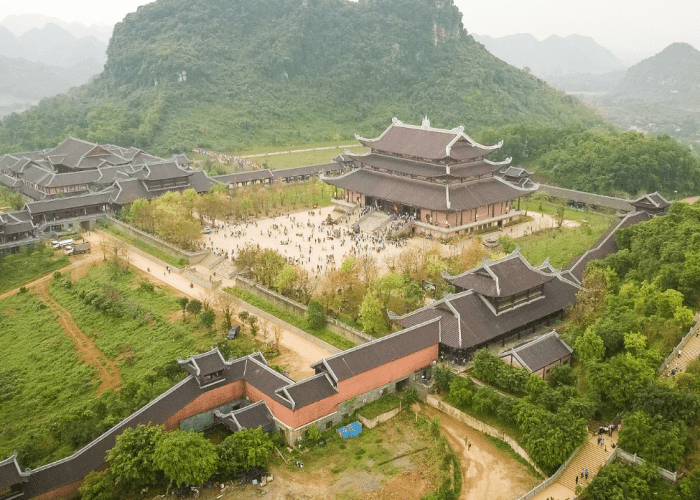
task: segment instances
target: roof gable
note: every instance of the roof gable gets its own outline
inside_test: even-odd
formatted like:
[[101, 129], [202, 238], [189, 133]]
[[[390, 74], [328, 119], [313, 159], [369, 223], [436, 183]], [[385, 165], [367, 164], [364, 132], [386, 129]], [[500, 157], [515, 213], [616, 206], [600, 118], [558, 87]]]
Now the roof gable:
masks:
[[522, 366], [532, 372], [535, 372], [572, 354], [573, 351], [570, 346], [560, 339], [556, 331], [553, 331], [531, 340], [519, 346], [504, 352], [499, 356], [502, 357], [513, 355], [517, 359]]

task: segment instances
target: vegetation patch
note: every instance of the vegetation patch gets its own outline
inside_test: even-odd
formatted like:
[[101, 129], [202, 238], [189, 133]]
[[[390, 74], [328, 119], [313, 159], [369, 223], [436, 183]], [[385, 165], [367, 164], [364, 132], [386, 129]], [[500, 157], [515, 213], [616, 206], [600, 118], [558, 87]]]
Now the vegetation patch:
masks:
[[104, 231], [129, 244], [175, 267], [181, 268], [187, 266], [187, 260], [182, 257], [176, 257], [158, 248], [153, 246], [134, 236], [129, 235], [121, 231], [110, 225], [107, 225], [100, 228]]
[[36, 245], [29, 245], [16, 254], [0, 255], [0, 292], [6, 291], [39, 278], [69, 264], [69, 258], [60, 252], [56, 252], [51, 248], [44, 244], [38, 244]]
[[257, 296], [238, 287], [231, 287], [226, 289], [226, 291], [246, 302], [278, 318], [283, 320], [328, 343], [343, 350], [356, 346], [353, 342], [332, 332], [325, 328], [318, 330], [312, 329], [308, 323], [308, 318], [302, 317]]
[[382, 414], [399, 407], [401, 400], [394, 392], [383, 396], [357, 410], [357, 413], [368, 419], [372, 419]]

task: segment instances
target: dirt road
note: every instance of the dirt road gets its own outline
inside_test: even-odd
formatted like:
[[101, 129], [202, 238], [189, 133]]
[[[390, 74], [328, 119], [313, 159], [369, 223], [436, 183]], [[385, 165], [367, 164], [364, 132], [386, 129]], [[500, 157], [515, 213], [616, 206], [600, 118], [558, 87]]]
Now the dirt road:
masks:
[[[274, 363], [284, 366], [288, 371], [288, 376], [294, 380], [300, 380], [314, 374], [314, 370], [310, 369], [311, 364], [323, 358], [330, 356], [332, 353], [285, 329], [281, 329], [280, 346], [281, 356], [275, 359]], [[190, 281], [184, 277], [171, 272], [147, 258], [129, 250], [129, 261], [130, 265], [148, 274], [151, 280], [157, 283], [166, 285], [181, 294], [199, 300], [211, 296], [211, 291], [195, 284], [190, 289]], [[95, 255], [98, 259], [102, 258], [99, 244], [101, 236], [92, 232], [84, 238], [92, 243]], [[242, 308], [247, 310], [245, 302], [241, 302]], [[259, 318], [259, 324], [267, 323], [263, 319]], [[127, 249], [132, 249], [133, 246], [126, 244]], [[273, 328], [268, 328], [269, 332]], [[108, 235], [104, 237], [112, 237]]]
[[[52, 297], [49, 291], [49, 280], [43, 280], [34, 285], [33, 289], [37, 295], [57, 317], [58, 322], [67, 336], [73, 340], [77, 354], [83, 361], [94, 368], [100, 378], [101, 382], [97, 390], [98, 395], [108, 388], [118, 390], [122, 382], [121, 374], [115, 362], [109, 358], [97, 347], [92, 339], [80, 329], [68, 310]], [[80, 261], [77, 266], [89, 267], [90, 261]]]
[[[421, 413], [429, 418], [436, 416], [440, 419], [441, 427], [450, 445], [461, 461], [463, 476], [460, 500], [511, 500], [527, 492], [542, 480], [532, 476], [526, 467], [516, 461], [506, 452], [497, 448], [481, 433], [461, 422], [429, 406], [421, 405]], [[471, 443], [471, 448], [466, 442]]]

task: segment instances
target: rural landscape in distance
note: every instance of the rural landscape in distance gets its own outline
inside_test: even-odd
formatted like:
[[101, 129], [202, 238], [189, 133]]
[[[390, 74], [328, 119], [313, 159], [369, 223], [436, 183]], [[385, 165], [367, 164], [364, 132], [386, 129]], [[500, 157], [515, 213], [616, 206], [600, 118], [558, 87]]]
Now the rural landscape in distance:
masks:
[[343, 500], [697, 500], [700, 496], [700, 324], [700, 39], [691, 28], [700, 11], [680, 0], [631, 14], [612, 4], [604, 21], [592, 16], [603, 4], [523, 7], [509, 0], [487, 6], [464, 0], [139, 0], [101, 6], [77, 0], [61, 5], [9, 1], [0, 18], [0, 467], [0, 500], [258, 499]]

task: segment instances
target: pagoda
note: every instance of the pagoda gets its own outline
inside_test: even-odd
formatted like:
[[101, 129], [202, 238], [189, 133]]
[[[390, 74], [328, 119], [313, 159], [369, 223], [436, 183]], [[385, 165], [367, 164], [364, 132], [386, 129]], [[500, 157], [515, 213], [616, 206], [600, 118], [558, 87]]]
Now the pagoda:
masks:
[[345, 153], [338, 158], [347, 168], [339, 176], [321, 175], [325, 182], [344, 190], [344, 205], [350, 204], [373, 208], [392, 215], [413, 217], [413, 230], [443, 236], [461, 234], [490, 227], [502, 227], [520, 217], [519, 199], [536, 191], [539, 185], [532, 181], [529, 172], [510, 166], [511, 158], [500, 162], [492, 161], [487, 158], [502, 146], [502, 141], [492, 146], [486, 146], [478, 143], [465, 134], [463, 125], [449, 130], [432, 127], [426, 116], [420, 126], [405, 124], [396, 118], [382, 134], [371, 140], [356, 135], [358, 142], [371, 149], [368, 153], [360, 154]]

